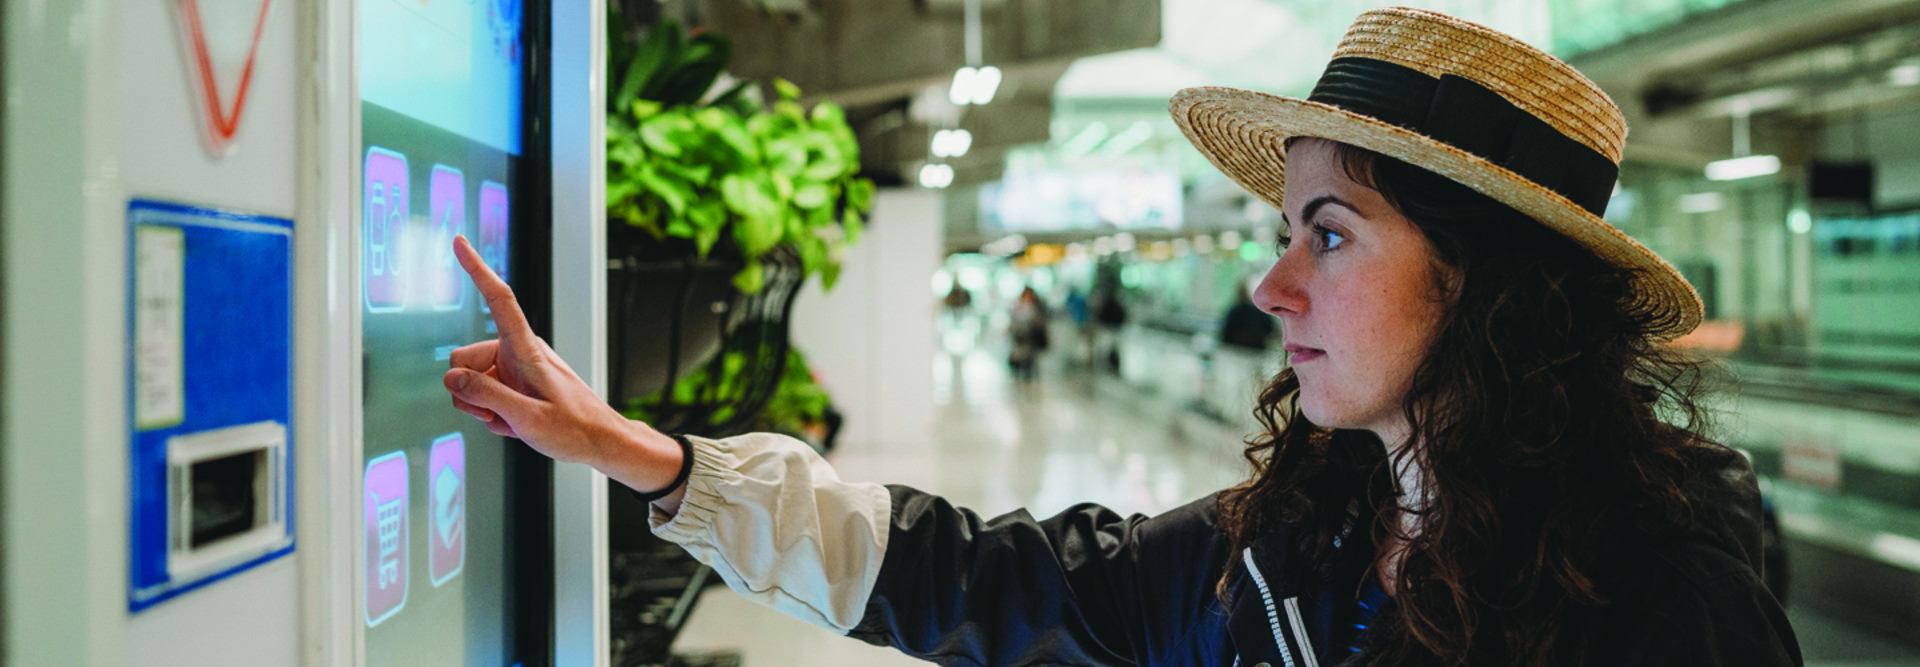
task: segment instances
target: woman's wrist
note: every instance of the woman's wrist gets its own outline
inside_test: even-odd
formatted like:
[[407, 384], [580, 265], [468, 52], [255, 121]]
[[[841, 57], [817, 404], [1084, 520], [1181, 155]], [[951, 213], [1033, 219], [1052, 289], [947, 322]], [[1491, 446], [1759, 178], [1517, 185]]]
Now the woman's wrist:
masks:
[[642, 422], [622, 419], [623, 423], [604, 442], [605, 446], [598, 448], [600, 454], [591, 465], [617, 482], [643, 493], [658, 491], [675, 482], [683, 464], [683, 449], [677, 441]]

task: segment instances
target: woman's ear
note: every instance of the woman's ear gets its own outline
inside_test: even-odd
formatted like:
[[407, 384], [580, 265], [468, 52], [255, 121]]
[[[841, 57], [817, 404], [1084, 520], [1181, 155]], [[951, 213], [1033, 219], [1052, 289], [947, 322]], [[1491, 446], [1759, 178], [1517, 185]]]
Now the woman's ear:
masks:
[[1432, 301], [1446, 308], [1451, 308], [1459, 301], [1464, 285], [1465, 266], [1455, 266], [1448, 263], [1441, 255], [1438, 249], [1422, 230], [1420, 236], [1427, 246], [1432, 284], [1431, 297]]

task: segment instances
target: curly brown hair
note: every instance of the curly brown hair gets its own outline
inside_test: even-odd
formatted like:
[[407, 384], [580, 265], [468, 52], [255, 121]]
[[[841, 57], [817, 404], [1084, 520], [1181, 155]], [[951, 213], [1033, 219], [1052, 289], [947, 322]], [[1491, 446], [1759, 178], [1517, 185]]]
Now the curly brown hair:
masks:
[[[1417, 226], [1432, 246], [1449, 306], [1401, 405], [1413, 437], [1391, 454], [1372, 432], [1323, 428], [1304, 418], [1298, 402], [1300, 381], [1287, 367], [1264, 389], [1254, 413], [1266, 431], [1250, 439], [1244, 455], [1254, 468], [1253, 479], [1219, 495], [1218, 510], [1235, 557], [1261, 536], [1283, 528], [1294, 550], [1320, 571], [1332, 572], [1335, 539], [1348, 520], [1349, 499], [1358, 498], [1372, 545], [1393, 537], [1404, 543], [1404, 557], [1392, 581], [1397, 594], [1379, 612], [1348, 665], [1560, 665], [1580, 662], [1569, 632], [1607, 598], [1606, 574], [1626, 546], [1682, 530], [1693, 518], [1682, 488], [1689, 473], [1685, 454], [1711, 425], [1699, 400], [1718, 383], [1709, 363], [1653, 341], [1649, 334], [1664, 324], [1634, 308], [1633, 271], [1610, 264], [1526, 215], [1442, 176], [1367, 150], [1340, 144], [1336, 161], [1354, 182], [1375, 189]], [[1388, 460], [1416, 455], [1427, 496], [1417, 509], [1400, 494]], [[1399, 527], [1409, 513], [1420, 529], [1409, 535]]]

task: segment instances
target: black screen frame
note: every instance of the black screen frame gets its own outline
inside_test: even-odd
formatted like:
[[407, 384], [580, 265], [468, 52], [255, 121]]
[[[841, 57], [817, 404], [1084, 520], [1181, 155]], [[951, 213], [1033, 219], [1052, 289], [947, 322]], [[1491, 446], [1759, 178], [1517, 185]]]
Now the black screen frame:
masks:
[[[534, 333], [544, 339], [552, 339], [552, 255], [553, 241], [552, 150], [551, 2], [535, 2], [524, 5], [522, 30], [523, 50], [523, 166], [513, 176], [519, 199], [534, 206], [514, 206], [517, 218], [510, 227], [510, 251], [517, 283], [515, 293]], [[514, 446], [503, 447], [509, 478], [507, 501], [513, 515], [508, 557], [521, 575], [515, 578], [510, 626], [516, 652], [526, 659], [526, 667], [549, 667], [555, 663], [555, 552], [553, 461], [516, 439], [508, 439]]]

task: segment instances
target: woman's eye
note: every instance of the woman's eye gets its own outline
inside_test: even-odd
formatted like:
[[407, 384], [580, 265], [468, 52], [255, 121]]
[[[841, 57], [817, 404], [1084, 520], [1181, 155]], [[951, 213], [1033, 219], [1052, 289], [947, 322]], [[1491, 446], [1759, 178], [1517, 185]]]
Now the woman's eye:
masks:
[[1323, 227], [1316, 227], [1315, 233], [1320, 239], [1320, 247], [1322, 251], [1330, 251], [1335, 249], [1345, 241], [1344, 235]]

